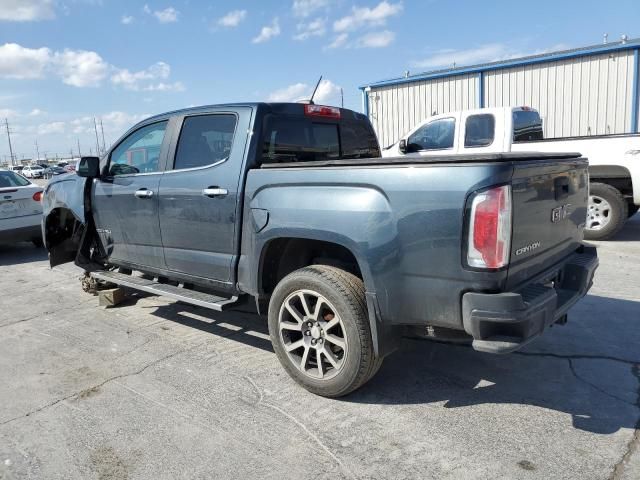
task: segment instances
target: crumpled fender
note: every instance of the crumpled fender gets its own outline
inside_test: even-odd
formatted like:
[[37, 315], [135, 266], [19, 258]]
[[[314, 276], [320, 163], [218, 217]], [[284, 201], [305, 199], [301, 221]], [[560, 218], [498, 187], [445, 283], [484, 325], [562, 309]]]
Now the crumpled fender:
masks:
[[47, 217], [51, 211], [57, 208], [64, 208], [70, 210], [80, 223], [85, 223], [84, 194], [85, 184], [87, 179], [79, 176], [73, 173], [69, 173], [55, 178], [48, 183], [43, 196], [43, 219]]

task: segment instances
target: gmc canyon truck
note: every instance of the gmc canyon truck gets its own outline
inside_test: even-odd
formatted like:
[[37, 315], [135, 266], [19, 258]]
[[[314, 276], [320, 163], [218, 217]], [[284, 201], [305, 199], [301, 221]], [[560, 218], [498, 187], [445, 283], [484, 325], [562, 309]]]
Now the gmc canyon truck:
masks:
[[542, 119], [535, 109], [528, 107], [494, 107], [447, 113], [429, 117], [414, 128], [400, 140], [383, 151], [383, 156], [434, 156], [467, 153], [489, 153], [535, 151], [540, 152], [579, 152], [589, 160], [590, 189], [588, 215], [584, 233], [586, 239], [595, 240], [609, 239], [622, 229], [628, 218], [634, 215], [640, 207], [640, 134], [624, 134], [544, 139], [543, 134]]
[[349, 110], [310, 104], [253, 103], [201, 107], [171, 112], [147, 119], [130, 129], [102, 158], [83, 157], [76, 174], [53, 179], [45, 189], [43, 231], [52, 266], [73, 260], [95, 279], [217, 310], [231, 309], [252, 298], [260, 315], [266, 313], [271, 340], [279, 361], [294, 380], [313, 393], [333, 397], [348, 394], [369, 380], [403, 335], [468, 342], [478, 351], [504, 354], [521, 348], [554, 323], [564, 323], [568, 309], [589, 291], [598, 262], [595, 249], [582, 244], [587, 205], [587, 161], [576, 154], [484, 154], [421, 158], [382, 158], [376, 137], [367, 117]]

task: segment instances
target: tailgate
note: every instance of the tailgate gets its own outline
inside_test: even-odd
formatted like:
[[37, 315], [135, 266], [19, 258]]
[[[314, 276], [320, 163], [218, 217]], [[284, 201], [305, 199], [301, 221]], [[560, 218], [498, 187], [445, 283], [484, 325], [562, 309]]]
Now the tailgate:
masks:
[[579, 247], [583, 238], [583, 230], [587, 213], [588, 191], [588, 161], [582, 158], [534, 160], [515, 162], [512, 183], [513, 224], [511, 248], [511, 255], [506, 288], [512, 289], [539, 273], [552, 267]]

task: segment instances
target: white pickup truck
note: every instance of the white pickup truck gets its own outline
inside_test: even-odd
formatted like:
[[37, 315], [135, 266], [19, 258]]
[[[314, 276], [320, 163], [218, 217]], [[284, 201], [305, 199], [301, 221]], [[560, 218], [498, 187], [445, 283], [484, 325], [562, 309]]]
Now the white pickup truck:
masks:
[[475, 154], [510, 152], [579, 152], [589, 160], [590, 186], [589, 210], [585, 226], [585, 239], [600, 240], [610, 238], [622, 228], [628, 218], [636, 213], [640, 206], [640, 134], [630, 134], [544, 139], [541, 118], [536, 110], [528, 107], [498, 107], [447, 113], [429, 117], [394, 144], [382, 151], [383, 157]]

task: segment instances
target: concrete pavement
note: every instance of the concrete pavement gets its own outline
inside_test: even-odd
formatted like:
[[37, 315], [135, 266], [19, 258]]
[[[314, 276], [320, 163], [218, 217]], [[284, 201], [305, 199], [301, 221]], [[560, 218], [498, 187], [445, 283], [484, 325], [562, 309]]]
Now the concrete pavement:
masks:
[[96, 297], [81, 292], [78, 269], [69, 265], [49, 270], [44, 252], [29, 245], [0, 246], [0, 479], [146, 479], [181, 478], [306, 479], [369, 478], [640, 479], [640, 218], [638, 214], [615, 241], [598, 243], [601, 264], [593, 290], [570, 313], [569, 324], [553, 328], [521, 352], [506, 356], [482, 354], [465, 347], [410, 340], [386, 361], [378, 375], [362, 389], [341, 401], [315, 397], [293, 384], [271, 351], [265, 320], [246, 313], [217, 313], [149, 296], [134, 297], [115, 309], [98, 308]]

